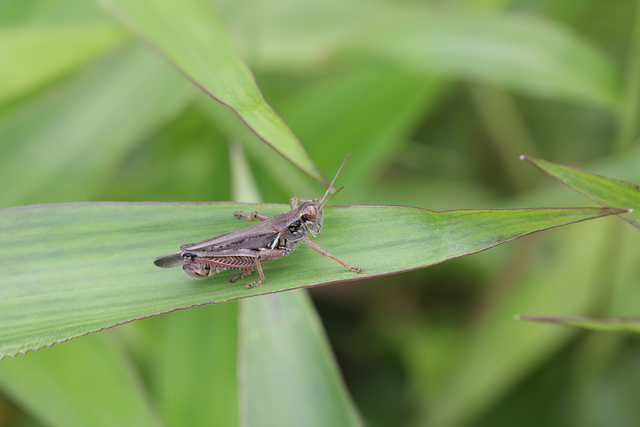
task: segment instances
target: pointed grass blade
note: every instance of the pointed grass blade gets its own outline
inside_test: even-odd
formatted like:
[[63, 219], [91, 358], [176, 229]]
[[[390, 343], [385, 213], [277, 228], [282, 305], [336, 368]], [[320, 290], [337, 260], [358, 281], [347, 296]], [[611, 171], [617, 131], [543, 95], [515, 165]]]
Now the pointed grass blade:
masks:
[[222, 104], [232, 109], [256, 135], [307, 174], [326, 186], [325, 179], [294, 134], [263, 98], [250, 71], [237, 52], [229, 35], [214, 12], [211, 4], [201, 0], [167, 0], [160, 2], [149, 0], [99, 0], [105, 9], [164, 56], [198, 87]]
[[38, 205], [0, 210], [0, 357], [26, 352], [126, 322], [183, 308], [304, 287], [390, 274], [425, 267], [453, 258], [472, 254], [534, 232], [571, 223], [623, 212], [616, 209], [598, 208], [431, 211], [411, 207], [380, 206], [325, 207], [324, 233], [316, 241], [333, 254], [366, 271], [357, 275], [304, 246], [288, 256], [263, 265], [266, 281], [261, 287], [246, 289], [242, 282], [234, 284], [226, 283], [236, 272], [222, 272], [207, 280], [188, 279], [179, 268], [161, 269], [152, 264], [155, 257], [178, 250], [180, 244], [198, 241], [248, 226], [233, 216], [233, 212], [257, 210], [270, 216], [289, 210], [286, 205], [256, 205], [225, 203], [118, 203], [102, 202]]
[[592, 318], [577, 316], [539, 316], [517, 315], [514, 319], [529, 321], [550, 323], [593, 330], [600, 331], [627, 331], [640, 333], [640, 318]]
[[521, 159], [532, 164], [570, 188], [579, 192], [602, 206], [633, 210], [619, 215], [623, 219], [640, 230], [640, 189], [638, 185], [592, 173], [573, 167], [521, 155]]

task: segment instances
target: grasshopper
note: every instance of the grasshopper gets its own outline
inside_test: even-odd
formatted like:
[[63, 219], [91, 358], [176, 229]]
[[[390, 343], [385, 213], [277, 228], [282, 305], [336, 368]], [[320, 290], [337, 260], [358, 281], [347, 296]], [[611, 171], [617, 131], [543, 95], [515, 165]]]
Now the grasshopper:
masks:
[[180, 251], [156, 258], [153, 263], [159, 267], [173, 267], [182, 265], [184, 272], [190, 277], [198, 279], [207, 277], [227, 269], [240, 269], [245, 271], [229, 280], [230, 284], [250, 274], [256, 268], [261, 279], [245, 285], [249, 287], [259, 286], [265, 279], [261, 264], [270, 260], [288, 255], [296, 246], [298, 242], [302, 242], [318, 253], [338, 262], [350, 271], [365, 273], [362, 269], [352, 266], [332, 255], [325, 249], [309, 240], [308, 233], [315, 236], [320, 233], [323, 223], [323, 206], [344, 187], [337, 190], [331, 197], [327, 197], [347, 158], [343, 162], [322, 199], [305, 199], [294, 197], [290, 199], [291, 210], [272, 217], [256, 212], [246, 215], [239, 212], [233, 213], [238, 219], [245, 218], [250, 221], [256, 219], [262, 222], [240, 230], [231, 232], [196, 243], [181, 245]]

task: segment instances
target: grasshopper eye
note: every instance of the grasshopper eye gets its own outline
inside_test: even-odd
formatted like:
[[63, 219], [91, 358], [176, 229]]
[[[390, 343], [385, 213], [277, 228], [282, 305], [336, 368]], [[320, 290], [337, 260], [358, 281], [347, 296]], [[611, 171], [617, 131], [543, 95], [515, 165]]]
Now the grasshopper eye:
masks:
[[182, 254], [182, 257], [185, 262], [194, 262], [196, 258], [196, 256], [195, 254], [187, 252]]
[[317, 220], [318, 216], [317, 208], [316, 207], [312, 205], [307, 207], [304, 214], [300, 218], [305, 222], [313, 222]]

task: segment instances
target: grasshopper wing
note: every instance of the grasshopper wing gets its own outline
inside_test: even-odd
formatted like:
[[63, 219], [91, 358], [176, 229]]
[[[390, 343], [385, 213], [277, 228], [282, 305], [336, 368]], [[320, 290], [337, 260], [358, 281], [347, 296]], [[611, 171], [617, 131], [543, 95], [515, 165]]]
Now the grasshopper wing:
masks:
[[[180, 245], [181, 250], [186, 251], [192, 251], [222, 249], [237, 247], [237, 246], [248, 247], [246, 244], [243, 246], [243, 242], [254, 240], [254, 239], [270, 241], [279, 233], [274, 228], [272, 218], [243, 229], [226, 233], [197, 243]], [[257, 247], [253, 246], [256, 249], [262, 245]]]

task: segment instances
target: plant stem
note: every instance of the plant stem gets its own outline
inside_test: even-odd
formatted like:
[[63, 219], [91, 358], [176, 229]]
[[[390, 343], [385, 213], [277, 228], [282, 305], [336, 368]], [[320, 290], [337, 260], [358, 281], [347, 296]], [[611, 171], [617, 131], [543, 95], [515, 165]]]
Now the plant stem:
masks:
[[475, 103], [479, 114], [486, 127], [491, 140], [503, 166], [515, 188], [520, 189], [527, 188], [535, 179], [535, 172], [528, 169], [522, 168], [521, 164], [517, 161], [522, 153], [533, 153], [528, 155], [537, 156], [537, 148], [534, 140], [515, 100], [511, 94], [501, 89], [479, 84], [470, 84], [469, 87], [472, 99]]
[[638, 136], [639, 125], [640, 99], [640, 0], [637, 2], [627, 63], [627, 73], [623, 91], [623, 97], [619, 115], [620, 129], [616, 148], [619, 153], [623, 152], [635, 142]]

